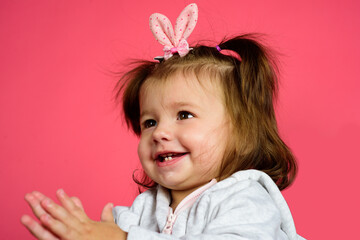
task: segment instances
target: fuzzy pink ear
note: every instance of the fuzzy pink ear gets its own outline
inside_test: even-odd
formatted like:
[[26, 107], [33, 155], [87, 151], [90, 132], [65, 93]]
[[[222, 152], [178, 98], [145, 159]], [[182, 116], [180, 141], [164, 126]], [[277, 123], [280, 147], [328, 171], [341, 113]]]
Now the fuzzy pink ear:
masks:
[[164, 57], [165, 60], [173, 56], [174, 53], [178, 53], [182, 57], [186, 55], [191, 49], [188, 44], [186, 40], [189, 36], [195, 27], [197, 22], [198, 14], [198, 9], [196, 4], [192, 3], [186, 7], [181, 13], [177, 20], [175, 27], [175, 32], [170, 21], [167, 17], [161, 14], [157, 13], [152, 14], [149, 20], [150, 28], [156, 40], [163, 45]]
[[178, 45], [181, 39], [185, 39], [185, 40], [189, 37], [196, 25], [198, 17], [198, 9], [197, 4], [193, 3], [186, 6], [177, 19], [175, 26], [175, 39], [174, 41], [175, 47]]
[[151, 15], [149, 20], [150, 28], [156, 40], [163, 45], [167, 46], [174, 47], [174, 31], [172, 25], [170, 21], [167, 17], [163, 15], [158, 13], [155, 13]]

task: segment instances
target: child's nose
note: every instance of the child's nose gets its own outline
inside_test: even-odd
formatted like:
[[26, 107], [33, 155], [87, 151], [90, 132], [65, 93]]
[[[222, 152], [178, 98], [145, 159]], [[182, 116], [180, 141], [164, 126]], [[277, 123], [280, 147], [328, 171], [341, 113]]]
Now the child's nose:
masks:
[[170, 141], [172, 138], [173, 132], [172, 134], [171, 126], [170, 126], [167, 124], [162, 123], [158, 123], [158, 124], [154, 130], [153, 133], [153, 141], [155, 142]]

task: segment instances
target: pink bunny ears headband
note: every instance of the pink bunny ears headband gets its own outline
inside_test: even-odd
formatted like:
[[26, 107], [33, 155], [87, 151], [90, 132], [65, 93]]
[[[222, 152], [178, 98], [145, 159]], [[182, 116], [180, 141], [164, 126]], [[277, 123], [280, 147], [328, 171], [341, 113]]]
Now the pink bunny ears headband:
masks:
[[164, 45], [163, 52], [164, 50], [164, 59], [166, 60], [173, 56], [174, 53], [178, 53], [182, 57], [186, 55], [191, 49], [188, 44], [187, 39], [192, 32], [196, 25], [198, 17], [198, 9], [196, 4], [192, 3], [186, 7], [180, 14], [176, 21], [175, 28], [173, 28], [171, 23], [169, 19], [165, 16], [159, 13], [155, 13], [150, 16], [150, 28], [155, 38], [160, 44]]

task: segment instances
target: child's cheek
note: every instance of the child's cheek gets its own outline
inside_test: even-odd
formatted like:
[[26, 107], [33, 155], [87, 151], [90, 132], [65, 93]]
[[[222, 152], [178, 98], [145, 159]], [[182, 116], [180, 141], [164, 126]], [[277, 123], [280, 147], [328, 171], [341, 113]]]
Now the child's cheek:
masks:
[[139, 158], [142, 165], [143, 165], [144, 159], [145, 161], [145, 156], [147, 156], [151, 155], [150, 150], [150, 148], [146, 146], [144, 139], [141, 138], [139, 142], [137, 151], [138, 155]]

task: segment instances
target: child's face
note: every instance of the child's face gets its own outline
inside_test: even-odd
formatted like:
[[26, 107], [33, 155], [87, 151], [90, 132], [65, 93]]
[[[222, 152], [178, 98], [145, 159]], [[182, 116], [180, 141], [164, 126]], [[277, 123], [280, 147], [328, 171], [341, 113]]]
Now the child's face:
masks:
[[196, 77], [191, 75], [184, 78], [183, 74], [175, 74], [164, 82], [145, 84], [140, 90], [140, 114], [141, 134], [138, 149], [139, 157], [144, 170], [151, 179], [164, 187], [175, 190], [190, 190], [206, 183], [217, 176], [224, 153], [229, 133], [229, 123], [225, 108], [223, 103], [221, 89], [216, 82], [211, 83], [209, 78], [200, 79], [201, 85]]

